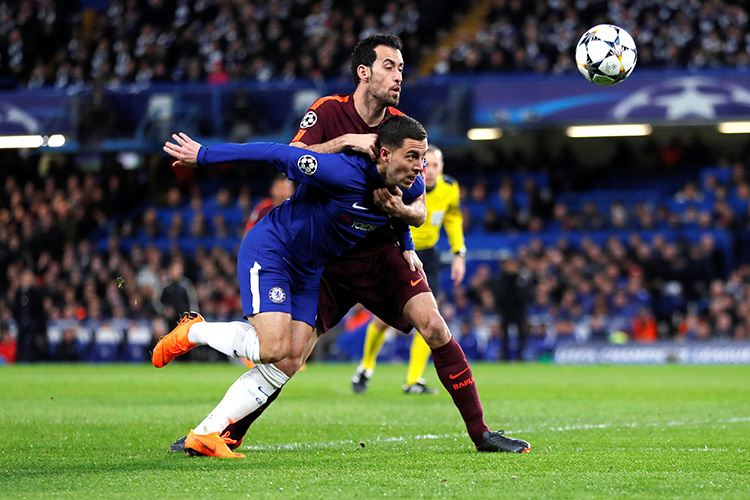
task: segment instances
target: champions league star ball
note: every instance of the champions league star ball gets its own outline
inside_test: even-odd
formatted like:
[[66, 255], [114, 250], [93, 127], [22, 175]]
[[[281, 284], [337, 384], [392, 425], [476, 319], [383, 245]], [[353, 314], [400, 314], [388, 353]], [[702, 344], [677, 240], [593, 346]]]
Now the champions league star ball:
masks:
[[637, 58], [637, 50], [633, 38], [623, 29], [613, 25], [603, 24], [589, 29], [580, 39], [576, 47], [575, 57], [578, 69], [584, 77], [595, 84], [608, 86], [616, 84], [626, 79], [632, 72], [635, 67]]

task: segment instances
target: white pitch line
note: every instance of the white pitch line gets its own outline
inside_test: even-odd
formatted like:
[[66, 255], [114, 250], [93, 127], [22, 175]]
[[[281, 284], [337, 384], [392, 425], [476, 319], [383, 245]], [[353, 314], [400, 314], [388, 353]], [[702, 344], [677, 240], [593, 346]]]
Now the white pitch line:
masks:
[[[273, 445], [246, 445], [241, 447], [248, 450], [285, 450], [316, 449], [359, 444], [401, 442], [416, 440], [456, 439], [466, 437], [465, 433], [436, 435], [432, 434], [409, 436], [380, 437], [358, 441], [350, 440], [333, 441], [312, 443], [293, 443]], [[547, 427], [544, 431], [562, 432], [566, 431], [623, 428], [689, 426], [707, 424], [726, 424], [750, 422], [750, 416], [724, 419], [709, 419], [686, 421], [671, 421], [665, 422], [606, 424], [587, 424]], [[660, 451], [664, 450], [697, 452], [714, 451], [729, 451], [725, 449], [714, 449], [705, 447], [696, 449], [660, 448], [649, 448], [648, 451]], [[506, 435], [527, 433], [540, 431], [527, 429], [523, 430], [505, 431]], [[738, 449], [737, 451], [743, 452], [747, 450]]]
[[738, 417], [740, 418], [720, 419], [709, 419], [689, 421], [675, 421], [663, 422], [639, 423], [609, 424], [586, 424], [566, 426], [556, 427], [551, 427], [547, 430], [556, 431], [579, 430], [616, 428], [621, 427], [627, 428], [648, 427], [662, 427], [683, 426], [698, 425], [714, 423], [733, 423], [750, 422], [750, 417]]

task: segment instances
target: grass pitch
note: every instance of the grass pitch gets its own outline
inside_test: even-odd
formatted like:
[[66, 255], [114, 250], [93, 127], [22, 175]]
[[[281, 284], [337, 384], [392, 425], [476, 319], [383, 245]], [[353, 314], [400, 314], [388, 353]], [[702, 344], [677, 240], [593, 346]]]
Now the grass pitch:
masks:
[[[458, 413], [444, 389], [439, 396], [409, 396], [400, 392], [406, 366], [380, 365], [366, 395], [354, 396], [349, 387], [354, 365], [311, 365], [287, 386], [276, 403], [254, 425], [240, 450], [248, 456], [238, 460], [195, 458], [165, 452], [170, 443], [196, 425], [215, 404], [243, 369], [229, 364], [188, 365], [176, 363], [160, 370], [147, 366], [56, 365], [0, 367], [0, 498], [29, 498], [373, 498], [750, 498], [750, 366], [669, 366], [641, 367], [474, 364], [473, 368], [489, 425], [530, 441], [533, 450], [523, 455], [475, 453]], [[427, 375], [433, 386], [440, 386], [431, 367]]]

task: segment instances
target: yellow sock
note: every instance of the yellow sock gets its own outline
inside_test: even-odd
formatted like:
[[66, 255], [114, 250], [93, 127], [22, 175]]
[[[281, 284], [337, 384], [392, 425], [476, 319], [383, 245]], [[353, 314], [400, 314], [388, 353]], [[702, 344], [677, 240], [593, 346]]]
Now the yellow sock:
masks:
[[408, 368], [406, 384], [411, 385], [415, 383], [421, 379], [432, 351], [420, 334], [414, 333], [414, 338], [411, 346], [410, 355], [410, 359]]
[[376, 365], [377, 357], [385, 339], [385, 334], [388, 327], [380, 329], [374, 319], [367, 325], [363, 357], [360, 364], [363, 367], [367, 370], [374, 370]]

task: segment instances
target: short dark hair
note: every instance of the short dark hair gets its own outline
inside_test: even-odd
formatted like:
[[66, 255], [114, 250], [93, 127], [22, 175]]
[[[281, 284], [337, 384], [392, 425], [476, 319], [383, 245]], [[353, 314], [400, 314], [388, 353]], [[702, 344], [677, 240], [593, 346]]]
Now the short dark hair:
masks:
[[354, 49], [351, 58], [351, 69], [353, 81], [356, 87], [359, 83], [360, 79], [357, 73], [357, 68], [361, 65], [371, 67], [376, 59], [375, 47], [384, 46], [399, 50], [403, 50], [403, 44], [401, 40], [398, 36], [384, 33], [378, 33], [361, 40], [357, 44]]
[[423, 140], [427, 138], [427, 132], [420, 122], [414, 119], [404, 115], [394, 115], [385, 119], [378, 129], [378, 137], [379, 145], [384, 147], [397, 148], [402, 146], [405, 139], [413, 139], [419, 141]]

